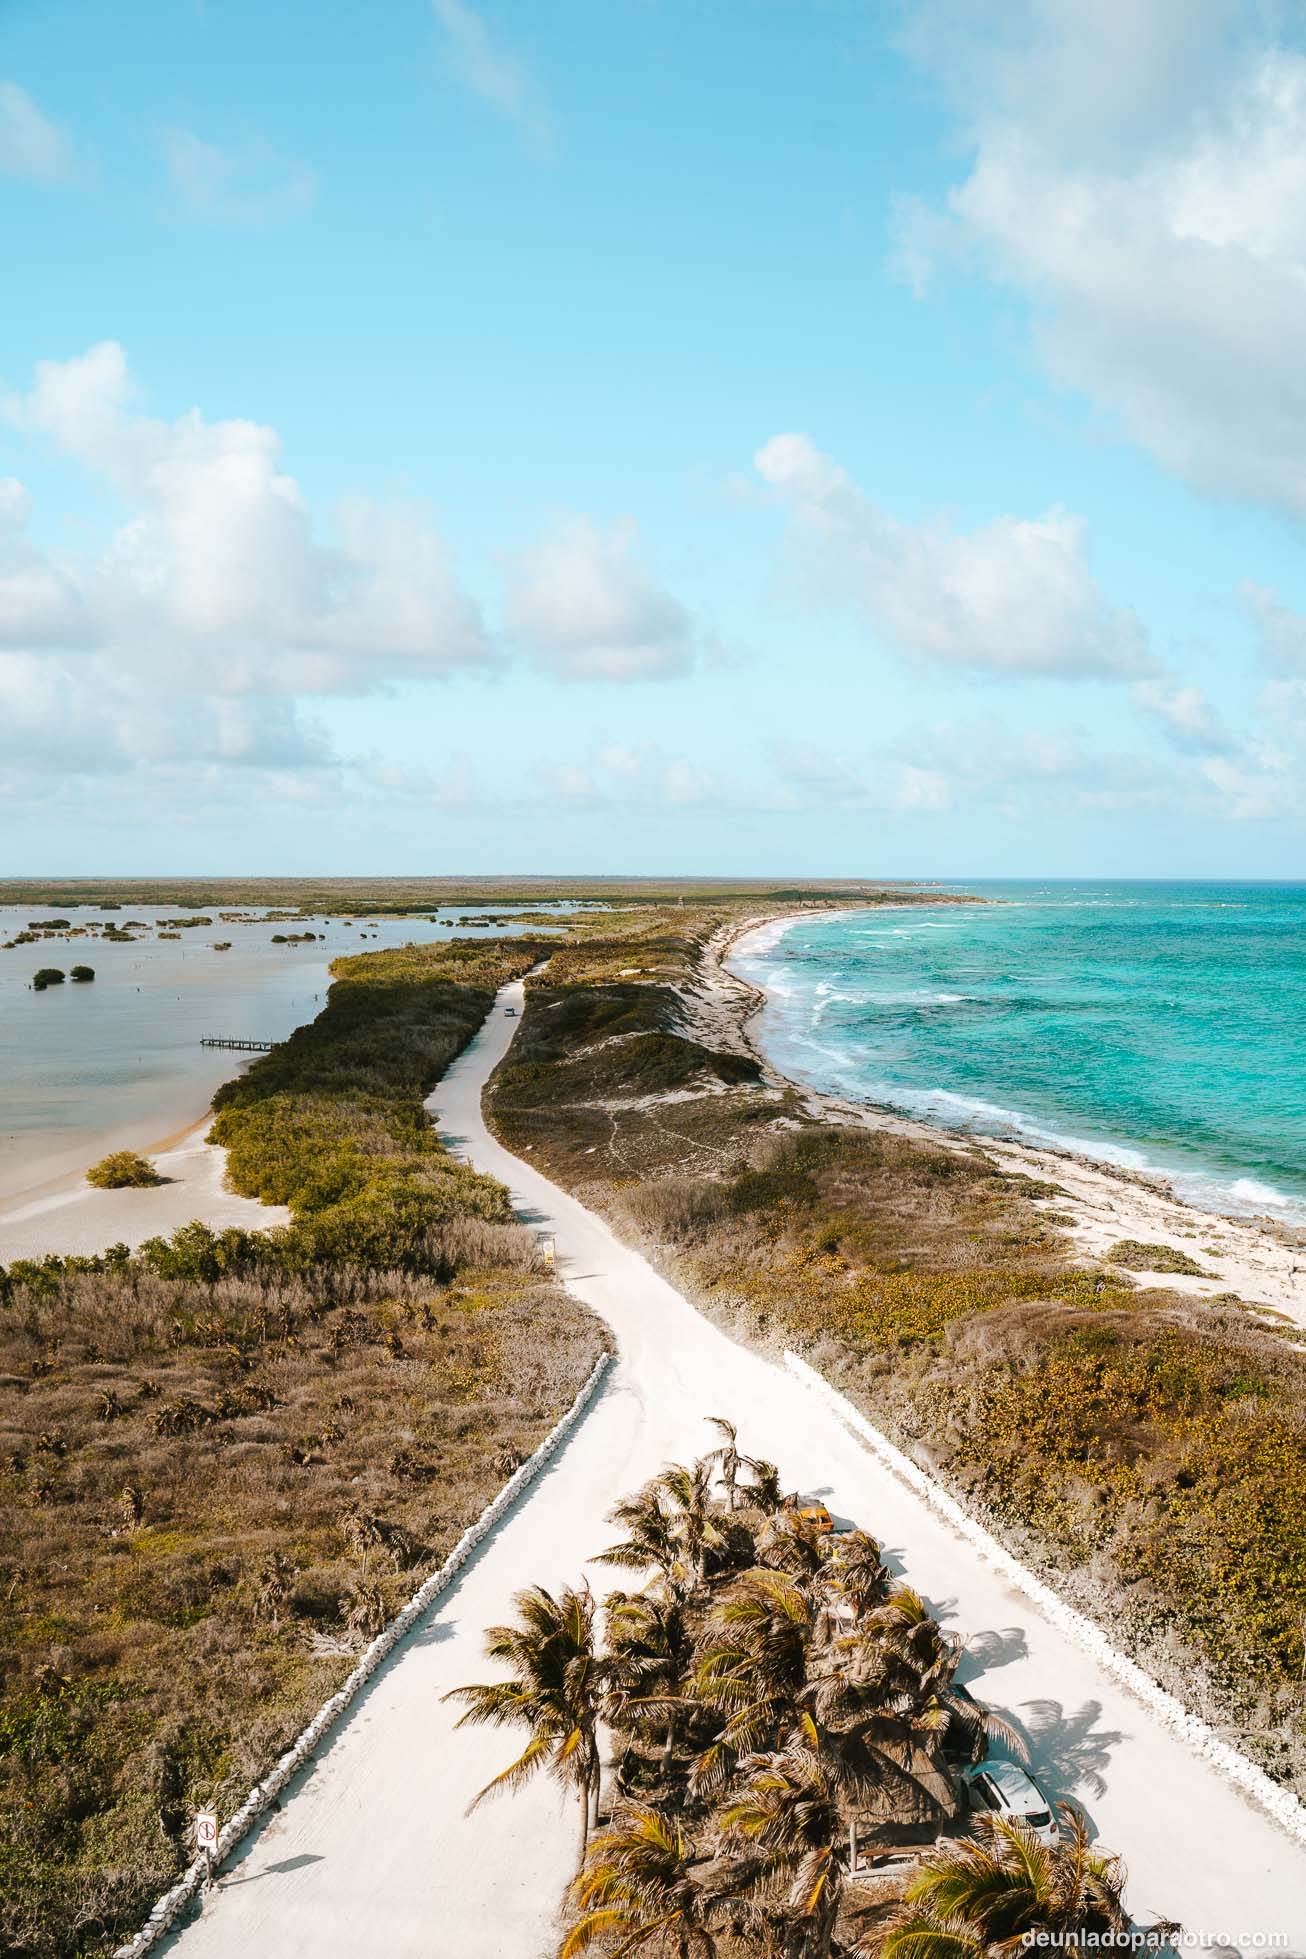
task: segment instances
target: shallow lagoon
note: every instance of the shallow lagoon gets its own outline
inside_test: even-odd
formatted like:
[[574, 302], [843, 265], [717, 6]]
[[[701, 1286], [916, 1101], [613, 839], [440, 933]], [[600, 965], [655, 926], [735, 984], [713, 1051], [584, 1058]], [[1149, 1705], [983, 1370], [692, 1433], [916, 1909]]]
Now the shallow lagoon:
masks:
[[[144, 920], [149, 928], [126, 943], [105, 942], [100, 932], [0, 949], [0, 1199], [35, 1190], [90, 1164], [112, 1144], [149, 1149], [201, 1119], [216, 1088], [245, 1064], [236, 1052], [202, 1048], [205, 1035], [280, 1040], [319, 1011], [329, 985], [328, 964], [341, 954], [465, 936], [504, 937], [520, 927], [491, 925], [455, 933], [453, 921], [504, 911], [505, 907], [464, 905], [425, 917], [330, 919], [224, 921], [213, 909], [211, 925], [189, 925], [174, 939], [159, 939], [160, 920], [188, 916], [182, 907], [126, 906], [110, 911], [91, 906], [51, 908], [0, 906], [0, 941], [8, 941], [35, 919], [66, 916], [75, 926], [93, 919]], [[78, 962], [94, 967], [95, 982], [31, 990], [32, 975], [43, 965], [69, 971]], [[272, 944], [273, 935], [311, 930], [319, 936], [310, 944]], [[531, 906], [564, 914], [574, 906]]]

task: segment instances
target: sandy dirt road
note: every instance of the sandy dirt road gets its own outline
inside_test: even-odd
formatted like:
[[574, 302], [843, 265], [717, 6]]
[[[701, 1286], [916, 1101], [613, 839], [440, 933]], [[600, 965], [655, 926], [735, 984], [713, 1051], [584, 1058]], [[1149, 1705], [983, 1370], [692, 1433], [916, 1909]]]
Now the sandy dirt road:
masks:
[[[550, 1784], [492, 1801], [467, 1819], [465, 1799], [510, 1758], [511, 1733], [454, 1729], [455, 1710], [440, 1703], [445, 1689], [488, 1675], [480, 1650], [483, 1626], [508, 1615], [513, 1590], [535, 1580], [552, 1587], [581, 1575], [586, 1556], [612, 1540], [605, 1514], [614, 1500], [673, 1457], [687, 1458], [711, 1443], [704, 1417], [719, 1412], [738, 1422], [743, 1448], [775, 1458], [788, 1482], [825, 1494], [832, 1510], [869, 1528], [944, 1620], [972, 1640], [962, 1676], [1027, 1730], [1035, 1769], [1054, 1794], [1079, 1800], [1105, 1843], [1127, 1854], [1130, 1904], [1139, 1920], [1175, 1915], [1191, 1932], [1285, 1938], [1278, 1951], [1306, 1954], [1306, 1853], [1191, 1752], [904, 1486], [882, 1470], [788, 1373], [727, 1340], [599, 1220], [488, 1135], [479, 1107], [483, 1084], [512, 1039], [523, 990], [506, 988], [485, 1028], [429, 1100], [444, 1135], [461, 1156], [506, 1182], [524, 1219], [555, 1231], [561, 1275], [613, 1328], [621, 1353], [605, 1387], [562, 1452], [356, 1704], [350, 1716], [232, 1864], [199, 1918], [162, 1948], [195, 1959], [542, 1959], [554, 1948], [554, 1910], [576, 1854], [576, 1817]], [[596, 1591], [609, 1588], [613, 1574], [590, 1570]]]

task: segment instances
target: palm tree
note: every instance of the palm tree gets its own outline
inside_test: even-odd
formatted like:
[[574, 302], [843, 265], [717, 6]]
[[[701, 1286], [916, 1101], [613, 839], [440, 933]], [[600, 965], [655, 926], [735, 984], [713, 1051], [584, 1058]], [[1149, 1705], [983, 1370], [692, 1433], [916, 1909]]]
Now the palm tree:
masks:
[[758, 1538], [758, 1558], [766, 1564], [785, 1571], [810, 1594], [822, 1588], [827, 1566], [820, 1528], [814, 1520], [802, 1517], [792, 1510], [782, 1510], [771, 1515]]
[[590, 1562], [636, 1570], [656, 1569], [670, 1589], [683, 1593], [688, 1575], [683, 1565], [680, 1545], [672, 1517], [664, 1505], [658, 1485], [651, 1481], [633, 1495], [622, 1500], [609, 1514], [609, 1520], [623, 1528], [628, 1534], [621, 1542], [596, 1555]]
[[887, 1599], [891, 1575], [883, 1562], [880, 1544], [865, 1532], [856, 1529], [839, 1539], [836, 1562], [831, 1566], [831, 1579], [859, 1619], [869, 1610]]
[[634, 1594], [618, 1591], [605, 1600], [606, 1646], [606, 1719], [618, 1730], [662, 1727], [662, 1773], [668, 1773], [674, 1752], [678, 1721], [684, 1702], [684, 1682], [693, 1657], [693, 1647], [680, 1602], [674, 1595], [662, 1599], [649, 1592]]
[[889, 1922], [875, 1931], [864, 1950], [878, 1959], [970, 1959], [970, 1955], [1017, 1952], [1030, 1933], [1108, 1933], [1128, 1930], [1129, 1918], [1121, 1899], [1126, 1874], [1120, 1858], [1093, 1850], [1082, 1818], [1063, 1807], [1071, 1835], [1057, 1846], [1045, 1846], [1023, 1826], [993, 1817], [977, 1818], [974, 1836], [941, 1845], [921, 1864]]
[[691, 1467], [670, 1463], [655, 1480], [655, 1489], [672, 1505], [672, 1527], [686, 1572], [689, 1589], [694, 1590], [703, 1583], [709, 1553], [721, 1547], [726, 1540], [713, 1515], [711, 1463], [701, 1458]]
[[818, 1749], [805, 1742], [794, 1742], [783, 1751], [754, 1757], [739, 1793], [719, 1812], [722, 1834], [742, 1838], [760, 1854], [763, 1885], [782, 1896], [786, 1959], [826, 1959], [831, 1950], [838, 1910], [849, 1862], [849, 1833], [840, 1808], [840, 1790], [830, 1762]]
[[787, 1574], [759, 1567], [742, 1574], [715, 1608], [694, 1682], [694, 1696], [725, 1716], [721, 1731], [696, 1764], [690, 1786], [695, 1794], [716, 1794], [726, 1785], [740, 1756], [784, 1743], [797, 1727], [804, 1729], [810, 1742], [817, 1738], [813, 1723], [801, 1704], [813, 1627], [812, 1607], [803, 1589]]
[[858, 1655], [864, 1677], [878, 1672], [887, 1693], [903, 1711], [910, 1707], [923, 1729], [932, 1731], [936, 1751], [948, 1741], [954, 1752], [973, 1762], [981, 1761], [995, 1740], [1021, 1759], [1028, 1753], [1016, 1728], [955, 1686], [955, 1674], [964, 1652], [964, 1641], [940, 1628], [916, 1592], [901, 1585], [859, 1623], [858, 1630], [865, 1638]]
[[719, 1417], [709, 1417], [709, 1423], [719, 1431], [723, 1438], [722, 1444], [710, 1453], [707, 1460], [719, 1466], [721, 1481], [726, 1491], [727, 1509], [732, 1513], [736, 1506], [736, 1487], [740, 1469], [749, 1461], [738, 1451], [736, 1427], [727, 1419]]
[[784, 1498], [779, 1469], [775, 1464], [765, 1459], [750, 1459], [748, 1465], [752, 1479], [747, 1488], [747, 1496], [753, 1507], [768, 1515], [772, 1515], [781, 1508]]
[[591, 1799], [597, 1809], [600, 1775], [597, 1727], [603, 1688], [603, 1668], [595, 1653], [592, 1600], [587, 1589], [565, 1588], [557, 1599], [539, 1585], [518, 1593], [514, 1600], [522, 1624], [491, 1627], [486, 1636], [487, 1656], [507, 1663], [511, 1677], [455, 1689], [442, 1698], [467, 1701], [469, 1707], [457, 1724], [519, 1725], [528, 1728], [531, 1738], [520, 1756], [481, 1790], [468, 1806], [469, 1811], [495, 1791], [518, 1788], [543, 1767], [563, 1785], [580, 1793], [582, 1858], [588, 1838]]
[[561, 1946], [559, 1959], [571, 1959], [602, 1940], [613, 1959], [621, 1959], [656, 1940], [680, 1959], [715, 1959], [716, 1945], [707, 1924], [711, 1904], [695, 1874], [695, 1851], [672, 1816], [650, 1805], [625, 1803], [609, 1827], [594, 1837], [572, 1891], [581, 1915]]
[[950, 1686], [965, 1643], [956, 1635], [943, 1631], [918, 1594], [908, 1586], [898, 1585], [889, 1598], [866, 1614], [858, 1630], [877, 1649], [887, 1678], [891, 1678], [897, 1690], [921, 1703]]

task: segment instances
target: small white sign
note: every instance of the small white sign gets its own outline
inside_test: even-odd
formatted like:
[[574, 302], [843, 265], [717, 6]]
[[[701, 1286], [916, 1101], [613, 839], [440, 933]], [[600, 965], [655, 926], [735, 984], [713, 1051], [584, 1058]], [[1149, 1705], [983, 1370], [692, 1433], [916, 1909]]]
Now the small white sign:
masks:
[[198, 1812], [195, 1818], [195, 1838], [200, 1850], [210, 1850], [216, 1848], [219, 1832], [219, 1823], [217, 1813], [210, 1811]]

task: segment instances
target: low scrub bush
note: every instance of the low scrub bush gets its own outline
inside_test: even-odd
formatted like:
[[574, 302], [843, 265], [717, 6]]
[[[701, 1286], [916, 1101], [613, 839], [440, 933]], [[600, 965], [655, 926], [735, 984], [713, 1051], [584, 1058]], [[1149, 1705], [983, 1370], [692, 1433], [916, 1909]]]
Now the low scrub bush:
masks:
[[99, 1188], [147, 1187], [162, 1185], [166, 1180], [145, 1157], [135, 1152], [124, 1149], [108, 1154], [86, 1172], [86, 1181]]
[[1146, 1271], [1202, 1277], [1209, 1276], [1193, 1258], [1179, 1249], [1167, 1244], [1142, 1242], [1135, 1240], [1122, 1240], [1110, 1247], [1103, 1255], [1105, 1260], [1129, 1270]]

